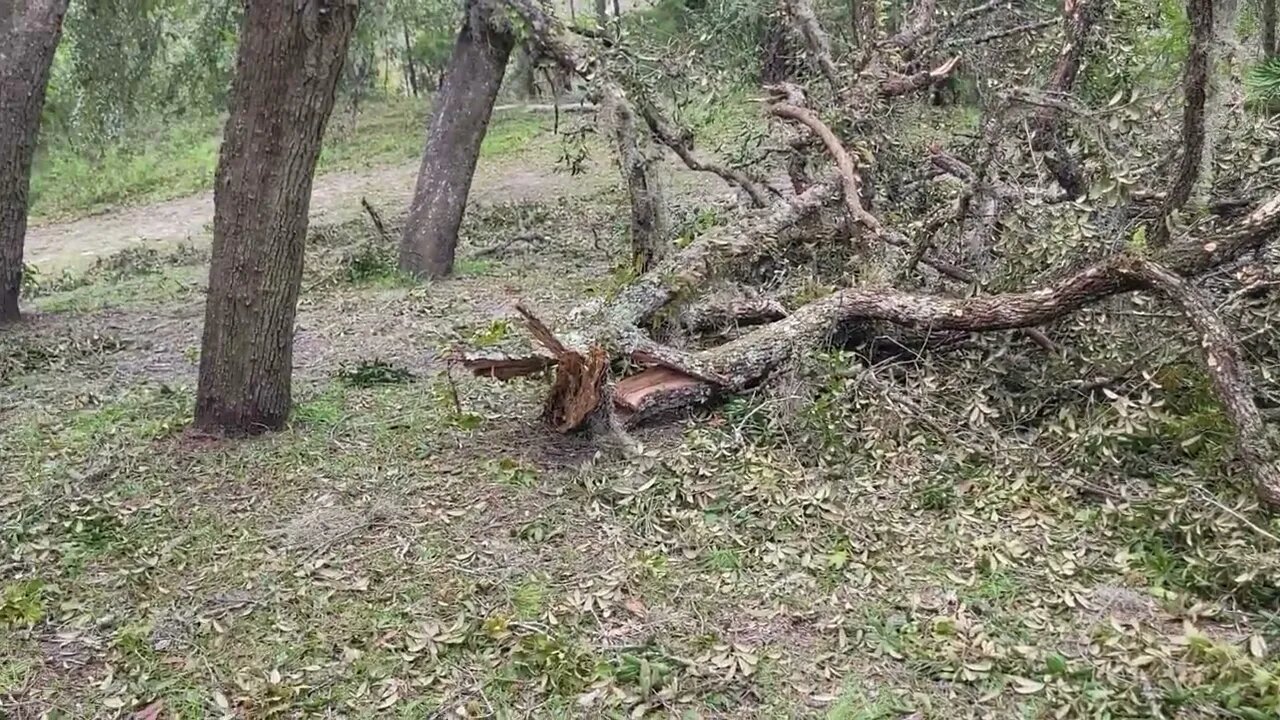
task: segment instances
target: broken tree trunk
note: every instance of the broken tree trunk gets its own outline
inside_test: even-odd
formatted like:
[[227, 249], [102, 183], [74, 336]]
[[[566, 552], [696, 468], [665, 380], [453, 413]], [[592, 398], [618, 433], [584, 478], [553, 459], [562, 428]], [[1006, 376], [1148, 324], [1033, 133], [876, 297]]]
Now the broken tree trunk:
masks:
[[[931, 332], [983, 332], [1037, 327], [1107, 298], [1144, 287], [1132, 270], [1135, 258], [1119, 254], [1068, 277], [1035, 290], [964, 298], [952, 298], [882, 289], [850, 288], [796, 309], [787, 318], [755, 330], [727, 344], [665, 362], [619, 381], [612, 392], [612, 403], [627, 424], [634, 424], [757, 386], [798, 353], [853, 337], [870, 323], [878, 321]], [[1153, 260], [1177, 275], [1193, 277], [1269, 242], [1280, 229], [1280, 195], [1274, 196], [1240, 221], [1207, 238], [1183, 241], [1163, 249]], [[631, 299], [612, 306], [613, 317], [633, 320], [630, 333], [637, 333], [634, 321], [652, 316], [645, 311], [665, 306], [673, 290], [661, 286], [651, 274], [641, 289], [634, 283], [619, 294]], [[629, 336], [617, 344], [623, 356], [641, 351], [640, 362], [658, 355], [651, 340]], [[465, 362], [479, 374], [509, 375], [506, 366], [495, 372], [493, 363]], [[585, 364], [589, 352], [573, 349], [579, 363]], [[528, 357], [512, 361], [529, 364]]]
[[[630, 413], [629, 422], [670, 411], [726, 393], [733, 393], [755, 386], [795, 353], [818, 347], [873, 320], [932, 331], [983, 332], [1037, 327], [1107, 298], [1143, 287], [1131, 270], [1135, 259], [1119, 254], [1057, 282], [1034, 290], [957, 299], [882, 289], [848, 288], [793, 311], [785, 320], [763, 327], [728, 344], [696, 354], [698, 362], [729, 381], [719, 387], [687, 379], [669, 389], [632, 393], [629, 388], [646, 384], [646, 378], [624, 379], [615, 389], [615, 402]], [[1264, 203], [1243, 220], [1207, 239], [1193, 239], [1169, 246], [1153, 260], [1180, 276], [1193, 277], [1269, 242], [1280, 229], [1280, 193]]]
[[415, 276], [437, 278], [449, 275], [452, 271], [459, 231], [481, 146], [515, 40], [514, 34], [487, 0], [472, 0], [468, 5], [443, 84], [436, 97], [414, 196], [401, 240], [399, 252], [399, 269]]

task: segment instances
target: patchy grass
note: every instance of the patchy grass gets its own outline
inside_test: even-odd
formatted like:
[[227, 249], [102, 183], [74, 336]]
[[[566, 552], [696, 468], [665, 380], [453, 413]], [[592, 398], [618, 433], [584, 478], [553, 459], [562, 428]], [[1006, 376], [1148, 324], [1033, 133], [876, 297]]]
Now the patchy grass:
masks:
[[[87, 148], [54, 138], [39, 153], [32, 177], [31, 214], [35, 220], [63, 219], [100, 212], [115, 206], [140, 204], [189, 195], [210, 190], [216, 169], [223, 118], [173, 121], [139, 131], [136, 135], [104, 148]], [[318, 173], [358, 170], [389, 164], [408, 162], [420, 157], [424, 139], [429, 100], [404, 100], [369, 105], [354, 117], [340, 110], [335, 111], [318, 165]], [[544, 119], [524, 113], [508, 112], [495, 117], [481, 149], [484, 157], [499, 157], [519, 152], [543, 132]]]
[[38, 297], [32, 303], [37, 311], [51, 313], [87, 313], [117, 308], [142, 308], [157, 304], [183, 300], [194, 301], [200, 299], [207, 280], [207, 268], [191, 265], [165, 267], [104, 282], [85, 281], [78, 278], [68, 289], [53, 291]]
[[[745, 396], [683, 424], [636, 433], [646, 452], [633, 458], [544, 431], [535, 419], [546, 384], [537, 379], [498, 383], [448, 374], [442, 356], [462, 342], [507, 351], [528, 342], [506, 308], [519, 297], [555, 323], [586, 294], [603, 292], [624, 243], [616, 196], [482, 208], [469, 214], [460, 251], [470, 270], [447, 282], [412, 288], [342, 279], [373, 231], [351, 224], [315, 232], [299, 311], [294, 415], [287, 430], [251, 441], [210, 438], [187, 430], [193, 398], [199, 266], [135, 258], [38, 298], [43, 315], [3, 339], [0, 384], [0, 710], [10, 716], [121, 717], [159, 706], [165, 717], [645, 717], [828, 717], [838, 719], [1001, 717], [1271, 718], [1280, 712], [1279, 522], [1264, 516], [1216, 452], [1193, 472], [1159, 459], [1180, 436], [1144, 438], [1147, 477], [1098, 478], [1100, 461], [1087, 473], [1072, 456], [1135, 451], [1131, 437], [1102, 432], [1126, 418], [1100, 413], [1081, 419], [1097, 429], [1052, 441], [995, 432], [923, 385], [962, 374], [962, 366], [907, 368], [899, 378], [927, 414], [866, 391], [855, 358], [833, 353], [812, 358], [776, 391]], [[474, 260], [473, 253], [517, 232], [544, 231], [555, 241]], [[1197, 433], [1214, 426], [1194, 393], [1185, 400]]]
[[211, 187], [216, 166], [222, 121], [216, 117], [165, 123], [161, 127], [147, 128], [136, 137], [102, 148], [85, 147], [56, 138], [50, 139], [38, 153], [31, 181], [31, 214], [34, 220], [64, 218], [97, 212], [113, 206], [157, 200], [188, 195]]

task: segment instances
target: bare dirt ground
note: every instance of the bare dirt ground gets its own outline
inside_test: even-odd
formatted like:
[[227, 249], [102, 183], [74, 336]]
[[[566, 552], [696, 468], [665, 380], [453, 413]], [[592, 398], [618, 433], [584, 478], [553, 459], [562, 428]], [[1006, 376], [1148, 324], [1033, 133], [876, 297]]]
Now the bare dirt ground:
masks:
[[[140, 246], [167, 247], [184, 241], [200, 247], [208, 244], [213, 213], [213, 191], [149, 205], [126, 208], [69, 221], [41, 224], [31, 228], [27, 236], [26, 254], [28, 262], [47, 272], [83, 266], [127, 248]], [[311, 212], [313, 224], [342, 222], [360, 214], [362, 196], [394, 213], [404, 212], [412, 193], [418, 169], [417, 161], [353, 172], [337, 172], [317, 177], [313, 190]], [[475, 195], [491, 201], [517, 201], [600, 188], [598, 175], [589, 181], [553, 171], [549, 157], [545, 171], [530, 170], [527, 163], [505, 158], [482, 165], [475, 179]]]

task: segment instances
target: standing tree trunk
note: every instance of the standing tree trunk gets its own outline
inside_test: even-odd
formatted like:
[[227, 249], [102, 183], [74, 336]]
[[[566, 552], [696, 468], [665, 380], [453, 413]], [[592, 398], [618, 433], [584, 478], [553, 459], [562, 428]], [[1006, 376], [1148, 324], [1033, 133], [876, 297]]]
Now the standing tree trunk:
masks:
[[855, 48], [861, 47], [861, 37], [863, 30], [863, 24], [864, 0], [850, 0], [849, 4], [850, 20], [849, 28], [851, 45]]
[[414, 97], [419, 96], [419, 86], [416, 65], [414, 60], [411, 40], [407, 22], [402, 21], [402, 25], [405, 47], [405, 58], [407, 77], [411, 92]]
[[483, 0], [469, 4], [432, 116], [414, 196], [400, 245], [399, 264], [401, 270], [416, 276], [435, 278], [447, 276], [452, 272], [457, 239], [481, 145], [515, 40], [509, 27], [495, 25], [505, 21]]
[[526, 42], [521, 45], [517, 54], [517, 65], [516, 72], [518, 93], [524, 98], [530, 100], [538, 97], [538, 89], [536, 76], [537, 64], [537, 53], [531, 43]]
[[310, 0], [306, 3], [247, 0], [229, 109], [216, 178], [214, 232], [194, 424], [203, 429], [239, 433], [256, 433], [284, 426], [290, 410], [293, 335], [314, 169], [320, 153], [324, 130], [334, 105], [336, 88], [358, 13], [358, 3], [351, 0]]
[[602, 28], [606, 26], [608, 22], [608, 0], [595, 0], [595, 9], [598, 25]]
[[[1191, 28], [1183, 81], [1184, 103], [1179, 166], [1162, 211], [1165, 216], [1183, 207], [1191, 197], [1201, 170], [1205, 141], [1205, 120], [1212, 59], [1211, 45], [1213, 41], [1214, 9], [1213, 0], [1188, 0], [1187, 13]], [[1156, 228], [1156, 244], [1160, 245], [1168, 240], [1168, 229], [1165, 223]]]
[[638, 123], [635, 111], [618, 86], [610, 83], [603, 93], [604, 104], [611, 116], [618, 159], [630, 199], [631, 215], [630, 231], [634, 271], [639, 275], [647, 272], [668, 253], [671, 246], [670, 227], [659, 166], [662, 157], [654, 149], [646, 126]]
[[1228, 121], [1233, 109], [1243, 105], [1242, 90], [1239, 77], [1239, 66], [1242, 59], [1237, 29], [1239, 10], [1239, 0], [1215, 0], [1212, 12], [1212, 38], [1209, 44], [1209, 62], [1205, 101], [1204, 144], [1198, 181], [1192, 192], [1192, 201], [1200, 207], [1209, 203], [1217, 177], [1216, 168], [1217, 149], [1228, 130]]
[[1262, 6], [1260, 14], [1262, 55], [1263, 59], [1271, 59], [1277, 55], [1276, 31], [1277, 19], [1277, 11], [1276, 0], [1262, 0]]
[[31, 171], [42, 109], [52, 62], [59, 39], [68, 0], [31, 0], [23, 6], [12, 6], [12, 0], [0, 0], [4, 6], [0, 14], [0, 324], [18, 321]]

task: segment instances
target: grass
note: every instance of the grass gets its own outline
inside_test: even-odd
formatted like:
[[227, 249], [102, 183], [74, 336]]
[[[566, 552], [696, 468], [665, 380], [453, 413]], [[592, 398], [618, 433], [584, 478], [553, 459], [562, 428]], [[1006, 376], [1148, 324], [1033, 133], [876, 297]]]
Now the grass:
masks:
[[[836, 720], [977, 717], [1275, 717], [1280, 696], [1280, 571], [1279, 528], [1217, 460], [1183, 473], [1160, 464], [1150, 492], [1128, 495], [1123, 476], [1101, 496], [1081, 492], [1076, 461], [1091, 433], [1044, 450], [1015, 438], [968, 430], [969, 418], [926, 389], [911, 390], [932, 413], [927, 424], [877, 405], [854, 385], [853, 359], [834, 352], [808, 361], [823, 369], [816, 381], [797, 368], [797, 387], [744, 397], [685, 423], [636, 434], [648, 450], [637, 458], [544, 431], [535, 418], [547, 385], [540, 379], [499, 383], [447, 373], [439, 358], [461, 343], [502, 353], [528, 341], [502, 303], [522, 297], [552, 322], [612, 269], [623, 242], [616, 194], [592, 194], [557, 204], [497, 206], [469, 215], [463, 251], [489, 246], [515, 229], [556, 233], [556, 242], [487, 259], [451, 280], [417, 289], [386, 281], [385, 264], [353, 225], [316, 231], [299, 308], [293, 419], [284, 431], [252, 440], [225, 440], [190, 432], [201, 260], [189, 255], [113, 258], [89, 275], [48, 289], [37, 301], [46, 315], [3, 337], [0, 354], [0, 711], [5, 716], [127, 717], [150, 707], [175, 718], [260, 717], [827, 717]], [[1187, 417], [1208, 411], [1189, 395]], [[1101, 430], [1116, 417], [1088, 417]]]
[[[31, 216], [37, 220], [63, 219], [100, 212], [115, 206], [144, 204], [211, 190], [218, 157], [223, 118], [198, 118], [172, 121], [139, 130], [135, 135], [102, 149], [92, 149], [55, 137], [41, 148], [33, 171], [31, 195]], [[356, 170], [411, 161], [421, 156], [429, 100], [402, 100], [370, 104], [355, 117], [339, 108], [332, 118], [317, 169], [318, 174]], [[515, 154], [543, 130], [541, 118], [510, 111], [495, 118], [480, 150], [485, 158]]]

